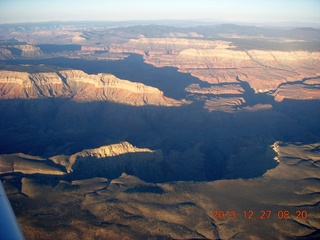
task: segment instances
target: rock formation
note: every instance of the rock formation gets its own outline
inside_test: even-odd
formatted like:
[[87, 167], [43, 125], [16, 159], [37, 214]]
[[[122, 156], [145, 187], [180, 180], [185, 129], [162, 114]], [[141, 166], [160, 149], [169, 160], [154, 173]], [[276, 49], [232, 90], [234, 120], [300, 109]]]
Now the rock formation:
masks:
[[[21, 153], [17, 154], [6, 154], [0, 155], [0, 175], [10, 173], [57, 175], [71, 174], [72, 177], [79, 178], [84, 178], [102, 176], [110, 178], [118, 177], [124, 172], [142, 176], [146, 179], [154, 180], [163, 177], [163, 173], [161, 169], [161, 164], [163, 164], [163, 156], [161, 150], [151, 150], [147, 148], [137, 148], [127, 142], [120, 142], [120, 143], [108, 145], [93, 149], [87, 149], [69, 156], [65, 155], [60, 155], [54, 156], [48, 159], [35, 156], [26, 155]], [[65, 171], [60, 169], [65, 168]]]
[[[157, 162], [162, 160], [162, 156], [161, 152], [152, 150], [145, 148], [138, 148], [134, 146], [127, 142], [121, 142], [121, 143], [109, 145], [94, 149], [86, 150], [75, 154], [70, 157], [66, 166], [67, 172], [72, 172], [76, 165], [83, 164], [87, 162], [86, 166], [89, 167], [93, 165], [102, 167], [106, 170], [117, 168], [122, 168], [123, 171], [127, 166], [131, 165], [138, 169], [139, 169], [144, 162], [149, 161], [155, 161]], [[91, 172], [98, 172], [99, 170], [98, 168]]]
[[11, 52], [11, 51], [6, 48], [2, 47], [0, 47], [0, 60], [11, 59], [13, 58], [13, 56]]
[[164, 96], [163, 92], [156, 88], [145, 85], [141, 83], [135, 83], [125, 80], [118, 79], [114, 75], [108, 74], [89, 75], [79, 70], [65, 70], [65, 71], [46, 73], [39, 73], [31, 74], [23, 72], [4, 71], [0, 71], [0, 98], [4, 99], [21, 98], [71, 98], [76, 101], [86, 102], [87, 101], [106, 101], [119, 103], [136, 106], [150, 105], [167, 106], [178, 106], [187, 102], [185, 101], [178, 101]]
[[41, 56], [42, 54], [42, 53], [39, 47], [34, 46], [34, 45], [27, 44], [25, 45], [14, 45], [13, 47], [22, 51], [21, 56], [24, 57], [36, 57], [34, 58]]
[[20, 44], [18, 45], [4, 45], [0, 47], [0, 60], [4, 60], [16, 58], [37, 58], [43, 56], [43, 54], [39, 47], [29, 44]]
[[320, 52], [294, 51], [289, 52], [283, 51], [253, 50], [241, 50], [235, 49], [229, 42], [221, 41], [214, 41], [194, 39], [190, 40], [174, 38], [163, 38], [159, 39], [151, 38], [143, 38], [139, 39], [133, 39], [124, 44], [113, 45], [109, 51], [122, 52], [130, 52], [143, 54], [146, 63], [159, 67], [169, 66], [176, 67], [182, 72], [189, 73], [203, 81], [213, 84], [224, 83], [236, 83], [240, 81], [248, 82], [251, 88], [257, 93], [275, 91], [282, 83], [301, 81], [302, 79], [319, 77], [320, 56]]
[[287, 84], [289, 85], [284, 85], [279, 87], [275, 92], [274, 94], [275, 96], [275, 100], [279, 102], [283, 101], [285, 99], [306, 100], [311, 100], [320, 99], [320, 89], [305, 85], [306, 84], [297, 84], [291, 85]]
[[[25, 237], [31, 239], [41, 234], [49, 239], [76, 239], [81, 235], [82, 239], [103, 238], [116, 238], [145, 239], [154, 236], [189, 239], [194, 238], [219, 239], [230, 239], [237, 235], [240, 239], [251, 238], [260, 239], [266, 237], [287, 239], [304, 237], [308, 239], [319, 235], [318, 231], [320, 227], [318, 210], [319, 174], [319, 143], [305, 144], [284, 143], [278, 142], [273, 145], [279, 161], [279, 165], [262, 176], [248, 180], [239, 179], [204, 182], [183, 181], [162, 183], [149, 183], [127, 174], [122, 174], [117, 179], [101, 178], [96, 178], [69, 181], [57, 180], [52, 181], [26, 177], [14, 180], [9, 178], [4, 178], [3, 184], [16, 211]], [[227, 213], [225, 209], [231, 209], [236, 218]], [[108, 147], [107, 154], [113, 155], [112, 150]], [[220, 217], [215, 215], [215, 211], [221, 211]], [[93, 154], [100, 155], [100, 150], [95, 150]], [[14, 186], [15, 181], [19, 182], [20, 187]], [[270, 217], [267, 212], [263, 216], [263, 211], [270, 211]], [[55, 232], [50, 230], [53, 226]], [[103, 150], [101, 154], [105, 155]]]
[[0, 174], [11, 173], [35, 174], [56, 175], [61, 175], [65, 174], [65, 172], [59, 169], [58, 165], [56, 166], [52, 166], [50, 165], [48, 160], [44, 158], [19, 153], [17, 154], [8, 154], [0, 155]]
[[[301, 101], [308, 99], [320, 99], [319, 47], [314, 45], [318, 44], [320, 31], [316, 29], [300, 29], [298, 35], [283, 29], [274, 30], [248, 26], [200, 26], [192, 28], [183, 28], [156, 26], [111, 27], [105, 24], [82, 23], [81, 28], [74, 23], [48, 23], [41, 27], [24, 26], [0, 27], [0, 36], [5, 42], [0, 48], [0, 58], [18, 61], [1, 61], [2, 68], [16, 71], [0, 71], [0, 152], [0, 176], [26, 238], [63, 239], [143, 239], [159, 238], [182, 239], [318, 239], [320, 235], [319, 202], [319, 148], [319, 101]], [[94, 59], [92, 73], [100, 66], [115, 66], [115, 75], [123, 71], [123, 78], [136, 81], [122, 80], [110, 74], [90, 74], [77, 70], [60, 70], [80, 63], [78, 68], [89, 69], [82, 65]], [[76, 50], [51, 52], [43, 47], [44, 55], [33, 44], [84, 44]], [[156, 69], [140, 62], [140, 58], [130, 57], [125, 61], [109, 63], [105, 60], [125, 59], [131, 52], [143, 55], [145, 62], [156, 67], [173, 67], [186, 74], [177, 73], [173, 68]], [[283, 40], [292, 41], [291, 50], [284, 51], [290, 44], [276, 44]], [[194, 101], [169, 99], [169, 95], [177, 99], [184, 98]], [[228, 42], [213, 40], [227, 38]], [[262, 211], [271, 211], [270, 217]], [[28, 42], [19, 46], [17, 41]], [[298, 211], [308, 214], [297, 216]], [[281, 30], [286, 31], [287, 37], [282, 35]], [[303, 50], [296, 46], [304, 46]], [[146, 107], [131, 107], [153, 105]]]
[[113, 52], [132, 52], [142, 54], [146, 54], [147, 56], [151, 56], [155, 57], [158, 55], [175, 55], [183, 50], [188, 48], [203, 49], [222, 48], [226, 48], [230, 46], [230, 43], [225, 41], [214, 41], [197, 39], [175, 38], [141, 38], [137, 39], [130, 39], [127, 43], [123, 44], [114, 44], [108, 49]]
[[190, 73], [202, 80], [211, 83], [232, 82], [236, 82], [238, 78], [249, 83], [250, 87], [257, 92], [267, 92], [271, 90], [275, 90], [281, 83], [298, 81], [304, 78], [319, 77], [320, 53], [296, 52], [289, 53], [277, 51], [278, 52], [258, 51], [254, 50], [249, 52], [224, 49], [203, 50], [191, 49], [187, 49], [180, 52], [179, 54], [168, 59], [164, 58], [159, 58], [146, 57], [146, 62], [158, 66], [171, 66], [178, 67], [180, 71]]
[[106, 51], [109, 49], [105, 47], [89, 46], [81, 46], [81, 51], [92, 51], [90, 52], [95, 51]]
[[275, 98], [276, 101], [280, 102], [284, 100], [285, 99], [306, 100], [313, 100], [320, 99], [320, 78], [315, 78], [317, 79], [310, 79], [304, 80], [295, 84], [283, 84], [277, 88], [275, 92], [273, 94]]
[[238, 84], [232, 84], [216, 85], [210, 86], [212, 87], [202, 88], [198, 85], [200, 84], [192, 84], [186, 88], [186, 92], [192, 93], [203, 94], [210, 94], [218, 96], [221, 95], [240, 95], [244, 93], [244, 91], [242, 87]]
[[242, 106], [245, 102], [245, 100], [241, 97], [231, 97], [229, 98], [212, 98], [205, 101], [204, 108], [208, 110], [210, 112], [215, 111], [232, 112], [238, 107]]

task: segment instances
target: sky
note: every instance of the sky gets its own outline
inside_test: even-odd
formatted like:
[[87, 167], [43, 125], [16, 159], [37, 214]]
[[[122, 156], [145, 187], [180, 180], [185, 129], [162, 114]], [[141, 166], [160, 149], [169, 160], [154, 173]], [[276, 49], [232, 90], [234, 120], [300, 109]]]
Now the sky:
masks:
[[34, 22], [59, 21], [116, 21], [139, 20], [207, 20], [213, 19], [226, 21], [249, 22], [305, 22], [320, 23], [320, 0], [0, 0], [0, 24], [5, 23]]

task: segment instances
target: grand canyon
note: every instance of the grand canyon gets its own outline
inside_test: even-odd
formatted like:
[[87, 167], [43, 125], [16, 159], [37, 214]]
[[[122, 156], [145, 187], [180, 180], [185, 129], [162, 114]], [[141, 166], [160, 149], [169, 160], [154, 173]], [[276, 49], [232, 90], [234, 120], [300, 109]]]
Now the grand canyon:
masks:
[[104, 22], [51, 22], [53, 23], [0, 24], [0, 177], [24, 235], [27, 239], [318, 239], [320, 235], [320, 40], [319, 28], [260, 27], [248, 25], [223, 24], [188, 26], [152, 24], [119, 24]]

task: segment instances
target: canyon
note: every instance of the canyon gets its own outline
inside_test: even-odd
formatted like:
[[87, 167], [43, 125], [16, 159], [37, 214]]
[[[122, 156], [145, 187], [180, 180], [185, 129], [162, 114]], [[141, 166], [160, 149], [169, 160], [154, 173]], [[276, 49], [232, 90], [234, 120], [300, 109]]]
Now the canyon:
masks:
[[[229, 89], [229, 84], [238, 84], [242, 82], [248, 83], [255, 93], [265, 93], [269, 95], [274, 96], [279, 93], [278, 89], [281, 85], [281, 97], [275, 97], [276, 102], [285, 99], [320, 99], [316, 93], [319, 85], [316, 83], [312, 85], [303, 83], [309, 79], [315, 79], [319, 78], [320, 54], [318, 51], [314, 52], [304, 51], [288, 51], [252, 50], [240, 50], [230, 42], [225, 41], [176, 38], [140, 38], [138, 39], [131, 39], [126, 43], [118, 44], [114, 44], [104, 47], [83, 46], [74, 57], [91, 59], [93, 55], [97, 55], [97, 59], [106, 59], [110, 61], [125, 59], [129, 53], [141, 54], [145, 62], [159, 68], [168, 67], [175, 67], [181, 72], [190, 74], [205, 83], [208, 83], [214, 87], [226, 85], [224, 89]], [[10, 48], [24, 49], [20, 55], [23, 59], [30, 57], [37, 58], [41, 56], [41, 52], [40, 48], [30, 45], [15, 45], [8, 48], [2, 47], [2, 59], [10, 59], [14, 58]], [[283, 90], [288, 88], [297, 90], [302, 89], [305, 97], [297, 97], [293, 90]], [[42, 54], [46, 59], [46, 54]]]
[[[237, 83], [240, 81], [248, 82], [251, 88], [257, 93], [261, 93], [274, 91], [283, 83], [289, 84], [293, 82], [301, 81], [308, 78], [319, 78], [320, 52], [294, 51], [287, 52], [283, 51], [243, 50], [243, 51], [237, 50], [230, 42], [218, 41], [211, 41], [180, 39], [151, 39], [141, 38], [143, 39], [131, 40], [127, 43], [110, 48], [110, 52], [131, 52], [143, 54], [146, 63], [159, 67], [169, 66], [178, 68], [182, 72], [189, 73], [203, 81], [213, 84], [220, 84]], [[282, 97], [292, 98], [288, 91], [288, 96]], [[318, 100], [318, 97], [313, 98]]]
[[[26, 176], [21, 179], [21, 187], [17, 190], [14, 178], [5, 178], [3, 183], [18, 214], [24, 234], [27, 239], [32, 239], [36, 238], [49, 239], [56, 237], [67, 239], [79, 237], [90, 238], [147, 238], [153, 236], [168, 238], [187, 238], [224, 239], [249, 237], [254, 238], [272, 237], [276, 235], [285, 239], [304, 237], [310, 239], [316, 238], [319, 227], [319, 215], [314, 205], [318, 204], [319, 199], [315, 193], [319, 191], [318, 179], [319, 173], [319, 144], [310, 144], [306, 145], [277, 142], [272, 145], [277, 154], [276, 160], [280, 163], [276, 168], [268, 171], [261, 177], [248, 180], [241, 179], [206, 182], [180, 182], [154, 183], [146, 182], [125, 173], [114, 179], [99, 177], [81, 180], [58, 180], [44, 175], [37, 179]], [[237, 215], [236, 219], [225, 217], [214, 217], [214, 210], [219, 211], [231, 208]], [[113, 154], [123, 153], [119, 145], [107, 146], [108, 151], [113, 148]], [[80, 153], [86, 156], [105, 152], [102, 149]], [[261, 212], [264, 208], [271, 212], [270, 217], [262, 217]], [[254, 219], [243, 214], [243, 210], [254, 212]], [[284, 219], [281, 215], [285, 210], [290, 214]], [[299, 212], [307, 213], [307, 217], [298, 215]], [[32, 202], [37, 202], [36, 206], [32, 208]], [[59, 201], [54, 200], [59, 196]], [[285, 220], [285, 229], [283, 225]]]
[[[317, 239], [320, 235], [319, 195], [320, 91], [320, 55], [319, 48], [320, 30], [315, 28], [269, 28], [228, 24], [180, 27], [165, 25], [118, 25], [114, 23], [32, 23], [34, 24], [0, 25], [0, 177], [26, 239], [194, 239], [259, 239], [264, 238], [295, 239]], [[264, 211], [270, 211], [270, 215], [261, 215]]]

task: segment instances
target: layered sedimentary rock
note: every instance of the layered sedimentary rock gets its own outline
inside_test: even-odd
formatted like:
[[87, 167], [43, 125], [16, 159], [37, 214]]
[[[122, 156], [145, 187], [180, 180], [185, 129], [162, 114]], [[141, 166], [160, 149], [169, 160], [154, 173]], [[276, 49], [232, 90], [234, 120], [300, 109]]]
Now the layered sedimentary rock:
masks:
[[16, 49], [21, 51], [21, 57], [30, 57], [35, 58], [39, 57], [43, 54], [39, 48], [33, 45], [29, 44], [26, 44], [22, 45], [14, 45], [10, 48], [12, 49]]
[[81, 51], [106, 51], [109, 49], [105, 47], [92, 46], [81, 46]]
[[149, 38], [143, 38], [139, 39], [132, 39], [128, 43], [115, 45], [110, 48], [110, 51], [123, 52], [131, 52], [143, 54], [146, 63], [159, 67], [169, 66], [176, 67], [182, 72], [189, 73], [203, 81], [213, 84], [224, 83], [236, 83], [240, 81], [248, 82], [251, 88], [257, 93], [274, 91], [282, 84], [288, 82], [296, 82], [306, 78], [312, 78], [320, 76], [319, 68], [320, 64], [320, 52], [294, 51], [289, 52], [283, 51], [253, 50], [243, 50], [235, 49], [230, 43], [223, 41], [213, 41], [193, 39], [192, 40], [175, 38]]
[[7, 48], [0, 47], [0, 60], [11, 59], [13, 58], [13, 56], [10, 50], [6, 49]]
[[276, 101], [280, 102], [284, 100], [285, 99], [306, 100], [315, 100], [320, 99], [320, 77], [316, 78], [305, 79], [294, 84], [290, 83], [286, 84], [281, 84], [273, 93], [273, 95]]
[[[147, 161], [158, 161], [162, 160], [162, 156], [161, 152], [152, 150], [145, 148], [138, 148], [134, 146], [127, 142], [121, 142], [121, 143], [104, 146], [94, 149], [85, 150], [81, 152], [75, 154], [69, 157], [68, 162], [66, 168], [68, 172], [72, 172], [75, 165], [84, 164], [88, 166], [95, 165], [95, 166], [99, 165], [104, 166], [105, 169], [116, 168], [121, 168], [124, 170], [127, 166], [132, 164], [139, 169], [139, 165], [143, 164]], [[98, 171], [97, 168], [94, 172]]]
[[[231, 239], [235, 236], [242, 239], [249, 239], [276, 238], [283, 239], [302, 238], [311, 239], [319, 236], [319, 171], [319, 143], [305, 144], [275, 142], [274, 147], [279, 165], [258, 178], [225, 180], [206, 182], [190, 182], [182, 181], [162, 183], [149, 183], [127, 174], [123, 174], [115, 179], [94, 177], [90, 179], [68, 181], [62, 180], [44, 181], [26, 176], [20, 179], [4, 179], [3, 184], [16, 211], [23, 233], [27, 239], [35, 238], [39, 235], [44, 236], [49, 239], [80, 239], [104, 238], [117, 239], [127, 238], [134, 239], [145, 239], [155, 236], [160, 236], [164, 238], [177, 238], [190, 239], [194, 238], [217, 239]], [[14, 187], [14, 181], [19, 182], [20, 187]], [[52, 226], [56, 231], [51, 231]]]
[[141, 83], [135, 83], [125, 80], [121, 80], [110, 74], [104, 74], [90, 75], [78, 70], [67, 70], [58, 72], [28, 74], [30, 73], [7, 71], [0, 71], [0, 96], [2, 99], [23, 98], [49, 98], [47, 97], [71, 98], [77, 101], [107, 101], [120, 103], [137, 106], [150, 105], [173, 106], [178, 106], [186, 102], [184, 101], [178, 101], [164, 96], [163, 92], [156, 88], [145, 85]]
[[304, 82], [304, 84], [311, 85], [320, 86], [320, 78], [312, 78], [310, 79], [306, 79]]
[[238, 84], [232, 84], [218, 85], [214, 85], [210, 87], [204, 87], [202, 88], [198, 85], [200, 84], [192, 84], [186, 88], [186, 92], [192, 93], [203, 94], [210, 94], [218, 96], [221, 95], [234, 95], [243, 94], [244, 92], [243, 88]]
[[232, 97], [228, 98], [215, 98], [209, 99], [205, 101], [204, 108], [208, 110], [209, 112], [216, 111], [231, 112], [235, 110], [237, 108], [242, 106], [245, 102], [245, 101], [243, 98], [239, 97]]
[[309, 86], [305, 84], [293, 84], [295, 85], [290, 84], [286, 84], [286, 85], [281, 86], [276, 90], [274, 94], [275, 98], [276, 101], [280, 102], [284, 100], [285, 99], [306, 100], [311, 100], [320, 99], [320, 87], [315, 87]]
[[180, 71], [190, 73], [200, 79], [211, 83], [232, 82], [236, 82], [238, 78], [249, 83], [250, 87], [257, 92], [267, 92], [271, 90], [275, 90], [281, 83], [292, 82], [306, 78], [316, 77], [319, 76], [320, 57], [320, 53], [296, 52], [291, 53], [275, 51], [273, 52], [252, 50], [248, 52], [225, 49], [205, 49], [201, 50], [195, 49], [187, 49], [182, 51], [177, 55], [171, 59], [167, 60], [166, 58], [162, 59], [156, 58], [146, 57], [146, 62], [158, 66], [173, 66], [178, 67]]
[[268, 68], [286, 70], [290, 72], [294, 72], [298, 73], [301, 78], [305, 78], [317, 76], [319, 75], [320, 56], [320, 52], [295, 51], [288, 52], [284, 51], [268, 51], [256, 50], [248, 51], [248, 55], [255, 61], [259, 63], [259, 64]]
[[250, 57], [243, 51], [234, 50], [226, 49], [199, 49], [189, 48], [180, 52], [174, 60], [174, 65], [182, 69], [188, 69], [193, 68], [202, 69], [219, 68], [226, 69], [230, 68], [257, 67], [258, 65], [256, 62], [252, 61]]
[[142, 38], [138, 39], [131, 39], [125, 44], [115, 44], [110, 47], [109, 50], [115, 52], [133, 52], [141, 54], [145, 54], [149, 56], [163, 55], [164, 54], [175, 55], [185, 49], [190, 48], [197, 48], [195, 49], [202, 48], [208, 49], [217, 48], [225, 48], [230, 46], [230, 43], [225, 41], [215, 41], [195, 39], [177, 38]]
[[80, 178], [84, 178], [100, 176], [106, 176], [110, 178], [118, 177], [124, 172], [143, 176], [147, 179], [155, 179], [163, 177], [163, 173], [160, 165], [163, 164], [163, 155], [161, 150], [153, 150], [146, 148], [138, 148], [127, 142], [121, 142], [119, 143], [103, 146], [93, 149], [87, 149], [72, 155], [60, 155], [54, 156], [48, 159], [24, 154], [20, 153], [16, 154], [6, 154], [0, 155], [0, 174], [7, 174], [11, 173], [57, 175], [71, 174], [71, 177]]

